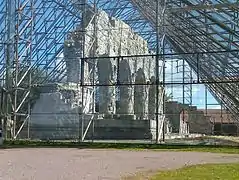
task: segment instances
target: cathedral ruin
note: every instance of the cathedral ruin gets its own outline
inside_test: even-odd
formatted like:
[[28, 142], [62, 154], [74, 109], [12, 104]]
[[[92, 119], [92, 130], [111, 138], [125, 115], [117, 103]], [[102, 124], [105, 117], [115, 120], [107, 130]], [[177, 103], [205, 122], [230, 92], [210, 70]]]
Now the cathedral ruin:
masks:
[[[97, 15], [88, 11], [83, 33], [81, 25], [69, 34], [64, 45], [64, 59], [66, 66], [67, 80], [62, 83], [48, 84], [41, 88], [41, 93], [34, 106], [31, 113], [31, 122], [32, 136], [38, 138], [50, 137], [53, 139], [71, 139], [80, 136], [88, 137], [93, 136], [97, 139], [156, 139], [156, 114], [158, 117], [159, 123], [159, 127], [162, 131], [164, 119], [162, 97], [163, 99], [163, 87], [158, 87], [159, 106], [156, 105], [155, 64], [155, 57], [150, 55], [147, 42], [130, 28], [127, 24], [120, 20], [109, 16], [103, 11], [98, 11]], [[94, 134], [86, 128], [94, 123]], [[85, 58], [82, 60], [82, 52]], [[82, 45], [83, 38], [85, 43]], [[90, 132], [85, 133], [85, 130]]]

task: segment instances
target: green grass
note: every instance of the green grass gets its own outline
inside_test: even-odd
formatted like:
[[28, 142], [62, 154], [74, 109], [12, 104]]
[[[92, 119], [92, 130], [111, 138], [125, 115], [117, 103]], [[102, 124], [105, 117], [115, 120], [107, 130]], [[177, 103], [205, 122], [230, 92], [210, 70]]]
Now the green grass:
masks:
[[66, 148], [72, 148], [87, 149], [85, 148], [94, 149], [92, 148], [99, 149], [123, 149], [137, 151], [147, 150], [162, 151], [192, 151], [205, 152], [222, 153], [239, 154], [239, 146], [232, 146], [210, 145], [180, 145], [158, 144], [151, 144], [129, 143], [108, 143], [104, 142], [104, 143], [97, 142], [91, 143], [93, 142], [70, 142], [48, 141], [40, 141], [20, 140], [16, 140], [14, 141], [10, 140], [8, 141], [4, 141], [4, 146], [3, 144], [2, 148], [36, 148], [45, 147]]
[[[158, 173], [149, 179], [154, 180], [239, 180], [239, 164], [208, 164], [206, 165], [199, 165], [191, 166], [175, 170], [169, 171], [163, 171]], [[140, 178], [141, 177], [137, 178], [140, 179]]]

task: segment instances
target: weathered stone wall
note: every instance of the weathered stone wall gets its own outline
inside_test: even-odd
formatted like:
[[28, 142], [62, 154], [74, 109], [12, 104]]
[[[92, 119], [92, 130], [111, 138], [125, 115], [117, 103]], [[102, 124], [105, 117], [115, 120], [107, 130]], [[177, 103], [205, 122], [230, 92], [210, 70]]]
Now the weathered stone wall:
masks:
[[[155, 60], [152, 56], [142, 57], [133, 57], [137, 55], [149, 55], [148, 45], [146, 41], [132, 30], [127, 24], [122, 21], [112, 17], [109, 17], [107, 13], [103, 11], [99, 11], [94, 17], [91, 11], [87, 11], [86, 19], [85, 34], [82, 33], [82, 27], [79, 27], [69, 35], [69, 37], [65, 44], [65, 59], [67, 67], [67, 81], [76, 83], [80, 81], [80, 58], [82, 46], [81, 40], [84, 35], [85, 37], [85, 57], [103, 57], [90, 61], [97, 64], [97, 72], [99, 84], [110, 85], [117, 82], [117, 77], [120, 84], [145, 84], [155, 79]], [[144, 116], [147, 113], [153, 114], [148, 117], [152, 117], [155, 113], [155, 95], [154, 86], [150, 87], [140, 85], [142, 86], [119, 86], [119, 105], [117, 110], [115, 102], [116, 98], [116, 87], [112, 86], [103, 86], [99, 87], [99, 112], [105, 114], [136, 114], [140, 118], [149, 118]], [[84, 74], [84, 81], [88, 83], [88, 79], [91, 66], [85, 63]], [[132, 57], [116, 58], [106, 58], [109, 57], [114, 57], [117, 56], [132, 56]], [[149, 94], [149, 88], [151, 88], [151, 94]], [[149, 96], [150, 95], [151, 100], [149, 103]], [[95, 17], [94, 20], [90, 18]]]
[[[105, 12], [101, 11], [96, 15], [96, 21], [91, 21], [91, 23], [87, 24], [86, 30], [87, 38], [86, 37], [88, 43], [94, 40], [89, 38], [96, 34], [94, 41], [96, 42], [96, 51], [94, 56], [98, 57], [129, 56], [142, 55], [149, 54], [148, 45], [144, 39], [138, 35], [126, 24], [122, 21], [108, 16]], [[145, 83], [151, 79], [155, 74], [155, 60], [150, 56], [146, 57], [127, 57], [118, 59], [116, 58], [108, 58], [108, 65], [100, 65], [105, 63], [101, 61], [106, 61], [105, 58], [101, 58], [97, 59], [98, 69], [98, 80], [104, 79], [106, 81], [100, 81], [99, 83], [109, 85], [117, 82], [117, 71], [119, 71], [118, 77], [119, 83], [124, 84]], [[119, 86], [119, 108], [115, 109], [115, 103], [109, 100], [108, 97], [111, 96], [114, 101], [115, 99], [115, 87], [99, 87], [101, 92], [108, 92], [106, 93], [100, 93], [100, 97], [99, 108], [101, 113], [112, 114], [110, 113], [125, 114], [134, 114], [136, 113], [141, 117], [148, 113], [148, 93], [149, 87], [145, 86]], [[96, 32], [94, 32], [94, 22], [96, 26]], [[89, 51], [87, 55], [88, 56], [93, 55]], [[90, 49], [87, 46], [86, 49]]]
[[[169, 120], [172, 126], [172, 132], [175, 133], [186, 134], [191, 133], [211, 134], [212, 125], [210, 124], [209, 117], [205, 116], [203, 112], [199, 110], [194, 106], [190, 106], [185, 104], [184, 105], [176, 101], [166, 102], [166, 111], [165, 115]], [[186, 123], [180, 116], [180, 112], [181, 114], [184, 109], [188, 114], [188, 119]]]

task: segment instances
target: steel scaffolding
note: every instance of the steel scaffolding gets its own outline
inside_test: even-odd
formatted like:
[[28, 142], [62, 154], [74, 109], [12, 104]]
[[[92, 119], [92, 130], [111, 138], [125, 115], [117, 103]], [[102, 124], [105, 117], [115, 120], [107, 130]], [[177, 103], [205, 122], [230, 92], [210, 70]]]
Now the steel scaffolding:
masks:
[[[163, 85], [178, 84], [183, 85], [183, 103], [193, 104], [191, 98], [192, 84], [205, 84], [214, 97], [233, 115], [235, 121], [239, 121], [238, 115], [239, 111], [238, 78], [239, 74], [238, 70], [239, 66], [239, 4], [237, 1], [219, 0], [162, 0], [158, 1], [154, 0], [4, 0], [0, 5], [0, 70], [1, 102], [7, 102], [1, 105], [1, 118], [5, 120], [5, 124], [7, 130], [9, 125], [13, 131], [9, 134], [11, 138], [16, 138], [24, 125], [30, 121], [29, 113], [31, 109], [30, 94], [32, 87], [47, 83], [62, 82], [66, 77], [65, 63], [63, 60], [63, 55], [64, 41], [69, 33], [78, 27], [80, 23], [84, 23], [84, 12], [86, 7], [94, 11], [101, 8], [111, 16], [121, 19], [148, 42], [150, 49], [155, 52], [157, 57], [156, 66], [159, 60], [176, 56], [183, 60], [183, 82], [165, 82], [165, 76], [161, 82]], [[197, 76], [196, 81], [192, 77], [192, 70]], [[156, 83], [160, 84], [158, 76]], [[21, 121], [21, 125], [16, 124]], [[84, 59], [84, 51], [82, 56]], [[37, 72], [38, 76], [34, 76]]]

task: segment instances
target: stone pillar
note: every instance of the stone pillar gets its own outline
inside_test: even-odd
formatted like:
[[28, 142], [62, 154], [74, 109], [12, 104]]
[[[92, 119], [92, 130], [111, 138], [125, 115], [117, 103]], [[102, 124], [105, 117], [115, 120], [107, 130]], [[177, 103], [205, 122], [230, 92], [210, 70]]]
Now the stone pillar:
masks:
[[112, 86], [110, 86], [113, 80], [113, 71], [112, 64], [109, 58], [100, 58], [98, 61], [97, 65], [98, 73], [99, 85], [100, 83], [99, 90], [99, 113], [106, 114], [113, 114], [115, 110], [114, 90], [115, 88]]
[[[120, 114], [133, 114], [133, 100], [132, 98], [133, 94], [132, 89], [132, 85], [128, 85], [131, 84], [132, 84], [131, 73], [130, 67], [126, 59], [122, 59], [119, 65], [119, 77], [118, 77], [120, 85], [119, 88], [119, 108], [117, 109], [117, 113]], [[127, 85], [122, 85], [124, 84], [129, 84]]]
[[153, 75], [150, 79], [149, 95], [148, 100], [148, 118], [151, 119], [155, 119], [156, 105], [156, 91], [155, 84], [156, 80], [154, 76]]
[[[134, 89], [134, 112], [138, 120], [139, 119], [143, 119], [145, 114], [146, 95], [146, 81], [144, 72], [142, 68], [139, 68], [137, 72], [136, 73], [135, 84], [136, 84], [135, 88]], [[137, 85], [138, 84], [143, 84], [141, 85]]]
[[66, 64], [67, 76], [67, 82], [75, 83], [79, 83], [80, 79], [80, 58], [78, 54], [78, 49], [74, 40], [66, 40], [64, 46], [64, 55]]

